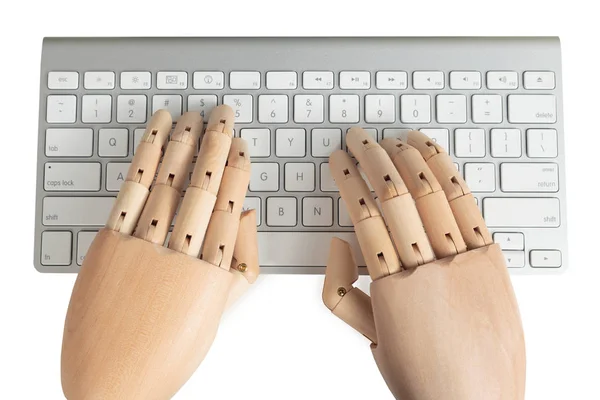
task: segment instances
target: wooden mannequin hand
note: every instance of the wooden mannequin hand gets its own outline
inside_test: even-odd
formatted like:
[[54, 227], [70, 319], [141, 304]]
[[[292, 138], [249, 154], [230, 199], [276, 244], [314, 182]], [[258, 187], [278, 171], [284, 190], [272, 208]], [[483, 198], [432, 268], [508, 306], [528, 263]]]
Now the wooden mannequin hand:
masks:
[[338, 239], [332, 240], [322, 299], [332, 312], [371, 340], [374, 358], [388, 386], [397, 399], [408, 400], [523, 400], [525, 384], [525, 345], [518, 307], [500, 248], [493, 242], [473, 197], [450, 158], [440, 146], [420, 132], [409, 131], [405, 142], [398, 139], [385, 139], [380, 147], [362, 128], [352, 128], [347, 135], [347, 145], [360, 164], [381, 204], [381, 211], [349, 155], [340, 150], [330, 156], [330, 169], [353, 222], [362, 254], [371, 277], [371, 298], [352, 284], [358, 279], [357, 267], [348, 244]]
[[213, 341], [223, 309], [255, 280], [259, 272], [254, 211], [240, 213], [250, 178], [250, 162], [246, 142], [233, 137], [233, 110], [227, 106], [219, 106], [212, 111], [193, 172], [167, 246], [163, 246], [180, 200], [203, 125], [202, 117], [197, 113], [185, 113], [177, 123], [158, 169], [162, 151], [172, 126], [171, 115], [163, 109], [154, 114], [139, 145], [105, 228], [98, 233], [87, 254], [74, 287], [66, 318], [62, 352], [62, 384], [68, 400], [162, 400], [171, 398], [188, 379], [203, 359]]

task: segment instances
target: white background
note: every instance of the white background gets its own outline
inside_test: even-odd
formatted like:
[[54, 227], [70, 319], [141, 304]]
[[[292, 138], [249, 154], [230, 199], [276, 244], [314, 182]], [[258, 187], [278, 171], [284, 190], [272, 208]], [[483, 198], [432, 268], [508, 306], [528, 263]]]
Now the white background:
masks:
[[[376, 2], [279, 1], [275, 2], [243, 1], [197, 2], [60, 1], [4, 2], [1, 16], [0, 86], [0, 154], [2, 222], [0, 250], [0, 399], [62, 399], [59, 364], [63, 320], [75, 275], [51, 275], [37, 273], [32, 266], [39, 71], [42, 36], [249, 35], [560, 35], [562, 40], [567, 163], [570, 269], [564, 275], [513, 277], [526, 332], [528, 365], [527, 399], [600, 399], [598, 380], [600, 369], [600, 287], [598, 188], [600, 137], [600, 75], [597, 58], [599, 36], [597, 15], [581, 2], [473, 1]], [[263, 400], [328, 399], [392, 399], [372, 359], [367, 341], [330, 314], [320, 301], [321, 276], [263, 276], [254, 287], [223, 319], [219, 334], [207, 358], [175, 399], [259, 399]]]

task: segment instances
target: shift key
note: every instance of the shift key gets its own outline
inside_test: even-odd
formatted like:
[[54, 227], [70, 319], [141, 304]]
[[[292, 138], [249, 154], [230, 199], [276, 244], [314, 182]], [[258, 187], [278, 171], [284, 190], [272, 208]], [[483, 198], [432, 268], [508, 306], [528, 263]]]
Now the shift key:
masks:
[[499, 198], [489, 197], [483, 199], [483, 212], [485, 221], [487, 226], [492, 228], [499, 227], [525, 227], [554, 228], [560, 226], [560, 211], [559, 200], [556, 198]]
[[105, 225], [114, 202], [115, 197], [45, 197], [43, 200], [42, 223], [47, 226], [77, 226], [81, 225], [96, 226], [101, 226]]

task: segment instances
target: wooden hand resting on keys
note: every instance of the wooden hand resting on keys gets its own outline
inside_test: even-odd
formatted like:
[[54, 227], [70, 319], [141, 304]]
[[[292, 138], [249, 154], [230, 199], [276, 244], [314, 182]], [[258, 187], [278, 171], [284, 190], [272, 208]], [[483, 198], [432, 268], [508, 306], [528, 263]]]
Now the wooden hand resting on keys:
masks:
[[441, 147], [420, 132], [409, 132], [405, 140], [385, 139], [380, 146], [361, 128], [352, 128], [347, 135], [347, 146], [362, 167], [381, 204], [380, 210], [350, 155], [340, 150], [330, 156], [331, 172], [352, 219], [362, 254], [371, 277], [371, 297], [352, 285], [359, 276], [348, 243], [338, 239], [332, 241], [323, 292], [324, 303], [335, 314], [369, 339], [376, 363], [393, 395], [401, 400], [523, 400], [525, 387], [525, 345], [518, 307], [501, 250], [492, 240], [474, 199], [450, 158]]
[[136, 400], [169, 399], [179, 390], [203, 360], [215, 336], [221, 315], [229, 302], [234, 301], [248, 285], [254, 282], [259, 272], [254, 211], [241, 212], [250, 176], [250, 163], [247, 145], [242, 139], [232, 138], [234, 113], [227, 105], [212, 110], [193, 173], [167, 246], [163, 246], [180, 200], [190, 165], [197, 148], [203, 121], [198, 113], [184, 113], [175, 127], [158, 168], [164, 146], [172, 126], [171, 114], [163, 110], [157, 112], [148, 125], [105, 228], [98, 233], [88, 252], [74, 287], [66, 319], [62, 353], [62, 382], [64, 393], [69, 400]]

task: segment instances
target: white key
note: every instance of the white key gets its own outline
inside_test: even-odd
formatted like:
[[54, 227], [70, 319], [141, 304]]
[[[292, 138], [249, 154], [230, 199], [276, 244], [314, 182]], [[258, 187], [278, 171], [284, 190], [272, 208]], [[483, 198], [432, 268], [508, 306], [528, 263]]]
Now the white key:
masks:
[[560, 215], [559, 200], [555, 198], [492, 198], [488, 197], [483, 199], [483, 211], [485, 220], [488, 227], [526, 227], [555, 228], [560, 226]]
[[109, 95], [84, 95], [82, 98], [82, 122], [87, 123], [107, 123], [111, 122], [112, 116], [112, 97]]
[[383, 133], [382, 134], [384, 139], [387, 138], [395, 138], [402, 139], [405, 134], [412, 130], [413, 129], [407, 128], [385, 128], [387, 129], [383, 129]]
[[96, 191], [100, 190], [100, 185], [101, 163], [46, 163], [44, 170], [44, 191]]
[[251, 123], [253, 120], [253, 99], [251, 95], [225, 95], [223, 98], [223, 103], [228, 105], [232, 107], [235, 113], [236, 123]]
[[287, 226], [292, 227], [297, 225], [297, 198], [281, 197], [270, 197], [266, 199], [267, 218], [266, 222], [268, 226]]
[[510, 123], [557, 123], [556, 97], [553, 95], [510, 95], [508, 98], [508, 119]]
[[445, 87], [444, 73], [441, 71], [415, 71], [413, 74], [413, 85], [414, 89], [422, 90], [432, 90], [430, 89], [439, 90]]
[[279, 190], [279, 163], [265, 163], [259, 162], [257, 163], [252, 163], [251, 173], [251, 177], [249, 185], [249, 190], [255, 192], [274, 192]]
[[407, 89], [408, 85], [408, 76], [407, 72], [403, 71], [378, 71], [376, 74], [376, 85], [377, 89], [386, 89], [403, 90]]
[[130, 71], [128, 72], [122, 72], [120, 76], [120, 85], [121, 89], [132, 90], [136, 89], [139, 90], [147, 90], [151, 88], [152, 82], [151, 73], [147, 71]]
[[249, 150], [251, 157], [269, 157], [271, 152], [270, 147], [271, 140], [270, 139], [270, 130], [265, 128], [249, 129], [241, 129], [240, 135], [242, 139], [246, 140]]
[[404, 123], [429, 123], [431, 120], [431, 101], [429, 95], [403, 95], [400, 97], [401, 103], [401, 121]]
[[491, 163], [465, 163], [464, 169], [465, 181], [472, 192], [494, 192], [496, 187], [495, 182], [495, 165]]
[[204, 121], [209, 121], [211, 110], [217, 106], [217, 95], [189, 95], [188, 98], [188, 111], [197, 112], [202, 116]]
[[329, 98], [329, 118], [331, 123], [359, 123], [359, 95], [331, 95]]
[[93, 130], [86, 128], [72, 129], [68, 128], [64, 129], [55, 129], [46, 129], [45, 154], [48, 157], [88, 157], [92, 155], [93, 143]]
[[481, 88], [481, 73], [477, 71], [451, 71], [450, 74], [450, 88], [454, 90], [477, 90]]
[[42, 212], [42, 223], [46, 226], [104, 226], [114, 203], [115, 197], [46, 197], [43, 199]]
[[365, 98], [365, 121], [368, 123], [392, 123], [396, 121], [395, 110], [396, 110], [395, 103], [395, 95], [367, 95]]
[[152, 99], [152, 114], [156, 113], [158, 110], [163, 109], [169, 111], [174, 123], [178, 120], [182, 113], [182, 95], [154, 95]]
[[544, 268], [559, 268], [562, 264], [562, 253], [558, 250], [532, 250], [530, 253], [530, 262], [531, 266], [535, 268], [539, 267]]
[[556, 158], [558, 154], [557, 135], [557, 131], [553, 129], [527, 129], [527, 156], [533, 158]]
[[134, 137], [133, 150], [133, 154], [135, 155], [137, 148], [140, 143], [144, 133], [145, 133], [145, 129], [143, 128], [139, 128], [134, 130]]
[[523, 268], [525, 265], [525, 251], [503, 251], [504, 256], [507, 268]]
[[502, 108], [502, 96], [498, 95], [472, 95], [472, 119], [474, 123], [499, 123], [503, 121]]
[[342, 133], [341, 129], [312, 129], [311, 134], [312, 149], [311, 153], [313, 157], [328, 157], [334, 151], [342, 148]]
[[467, 100], [465, 95], [439, 95], [436, 97], [437, 119], [438, 123], [467, 123]]
[[193, 75], [193, 85], [194, 89], [217, 89], [219, 90], [224, 88], [224, 73], [220, 71], [195, 71]]
[[119, 162], [111, 162], [107, 163], [106, 170], [106, 176], [105, 183], [107, 191], [119, 191], [122, 184], [125, 180], [131, 163]]
[[517, 72], [511, 71], [489, 71], [486, 76], [488, 89], [493, 89], [508, 90], [517, 89], [519, 85], [518, 82], [518, 76]]
[[502, 163], [500, 169], [501, 188], [503, 192], [558, 192], [559, 188], [558, 165], [553, 163]]
[[339, 225], [343, 227], [353, 227], [353, 224], [350, 217], [345, 203], [343, 199], [340, 196], [338, 203], [338, 217]]
[[329, 71], [305, 71], [302, 78], [303, 82], [303, 88], [308, 90], [315, 89], [315, 90], [322, 89], [333, 89], [334, 83], [334, 76], [333, 72]]
[[82, 265], [88, 250], [97, 233], [96, 231], [81, 231], [78, 233], [77, 246], [77, 256], [76, 261], [78, 265]]
[[450, 155], [449, 138], [449, 130], [444, 128], [425, 128], [419, 130], [426, 135], [443, 148]]
[[546, 71], [526, 71], [524, 74], [524, 85], [525, 89], [551, 90], [555, 88], [555, 76], [554, 72]]
[[367, 71], [341, 71], [339, 79], [339, 85], [341, 89], [354, 89], [365, 90], [370, 88], [370, 73]]
[[115, 73], [111, 71], [89, 71], [84, 73], [84, 85], [85, 89], [92, 90], [110, 90], [115, 88]]
[[72, 95], [49, 95], [47, 98], [47, 102], [46, 119], [48, 123], [72, 123], [76, 122], [77, 100], [76, 96]]
[[99, 129], [98, 154], [101, 157], [125, 157], [128, 153], [128, 142], [129, 130], [122, 128], [115, 129]]
[[274, 90], [292, 90], [297, 88], [297, 73], [294, 71], [271, 71], [266, 73], [266, 85], [267, 89]]
[[306, 157], [306, 130], [299, 128], [281, 128], [276, 130], [275, 138], [276, 146], [276, 157]]
[[261, 199], [258, 197], [245, 197], [244, 202], [242, 207], [242, 211], [244, 211], [254, 209], [256, 212], [256, 226], [260, 226], [261, 224]]
[[261, 87], [260, 76], [260, 72], [256, 71], [234, 71], [230, 73], [230, 89], [247, 89], [256, 90]]
[[187, 79], [187, 72], [181, 71], [161, 71], [157, 73], [157, 82], [156, 84], [158, 89], [162, 89], [181, 90], [187, 89], [188, 84]]
[[455, 129], [455, 157], [484, 157], [486, 153], [485, 146], [485, 131], [482, 129]]
[[328, 197], [305, 197], [302, 202], [303, 206], [302, 220], [304, 226], [333, 226], [333, 199]]
[[315, 190], [315, 165], [312, 163], [286, 163], [284, 167], [285, 171], [285, 191], [292, 192], [306, 192]]
[[294, 122], [299, 123], [320, 123], [324, 122], [324, 102], [323, 95], [296, 95], [294, 98]]
[[339, 190], [333, 178], [329, 167], [329, 163], [322, 163], [320, 167], [320, 188], [322, 192], [338, 192]]
[[42, 233], [41, 265], [52, 266], [70, 265], [71, 261], [72, 232], [55, 232], [47, 231]]
[[78, 72], [72, 71], [52, 71], [48, 73], [48, 81], [47, 83], [48, 89], [54, 90], [67, 89], [77, 89], [79, 86], [79, 81], [78, 83], [79, 76]]
[[507, 158], [514, 157], [520, 157], [522, 153], [521, 148], [522, 148], [521, 141], [521, 133], [520, 129], [491, 129], [491, 155], [494, 157], [503, 157]]
[[288, 123], [288, 95], [260, 95], [258, 98], [258, 119], [260, 123]]
[[119, 95], [117, 98], [117, 122], [122, 123], [146, 123], [147, 107], [147, 99], [145, 95]]
[[500, 245], [503, 250], [524, 250], [524, 237], [523, 233], [515, 233], [501, 232], [497, 232], [493, 234], [493, 238], [494, 242]]

